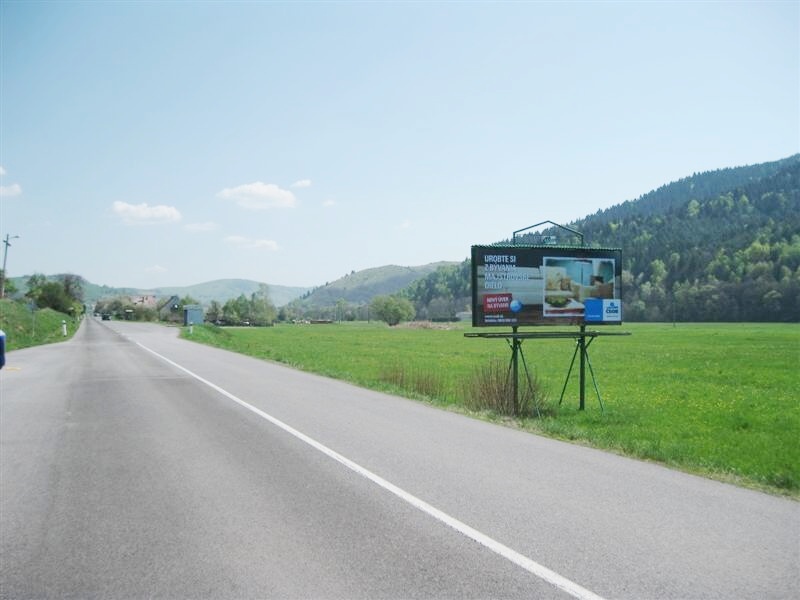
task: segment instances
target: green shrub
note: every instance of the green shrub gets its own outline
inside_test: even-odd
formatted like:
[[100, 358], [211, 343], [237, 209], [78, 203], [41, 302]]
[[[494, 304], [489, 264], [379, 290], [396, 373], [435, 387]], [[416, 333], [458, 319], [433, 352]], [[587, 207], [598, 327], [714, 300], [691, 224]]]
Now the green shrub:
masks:
[[32, 312], [25, 302], [2, 299], [0, 303], [0, 327], [6, 334], [7, 351], [11, 351], [42, 344], [64, 341], [62, 326], [64, 320], [67, 324], [67, 333], [69, 338], [73, 335], [80, 323], [68, 315], [57, 312], [49, 308], [39, 309]]
[[396, 363], [382, 367], [379, 377], [380, 381], [407, 392], [432, 400], [440, 399], [445, 393], [445, 384], [441, 376], [432, 370], [418, 369], [413, 370], [402, 364]]
[[517, 417], [539, 417], [553, 414], [553, 409], [547, 404], [547, 394], [535, 375], [521, 374], [516, 395], [514, 392], [513, 377], [507, 364], [498, 358], [476, 368], [473, 374], [464, 384], [462, 395], [465, 408], [477, 411], [490, 411], [499, 415]]

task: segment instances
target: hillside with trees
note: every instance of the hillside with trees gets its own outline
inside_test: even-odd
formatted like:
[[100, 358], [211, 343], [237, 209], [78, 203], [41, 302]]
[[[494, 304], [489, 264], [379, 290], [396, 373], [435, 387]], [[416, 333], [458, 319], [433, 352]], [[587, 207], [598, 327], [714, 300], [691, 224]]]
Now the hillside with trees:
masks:
[[[41, 309], [48, 308], [57, 312], [71, 315], [76, 317], [84, 313], [84, 290], [86, 282], [82, 277], [72, 274], [62, 274], [48, 278], [42, 274], [34, 274], [27, 279], [25, 286], [24, 301], [33, 307]], [[5, 290], [16, 292], [16, 286], [12, 284]]]
[[[675, 201], [662, 191], [658, 200], [632, 211], [619, 206], [571, 225], [585, 234], [587, 243], [623, 247], [623, 297], [626, 319], [636, 321], [800, 321], [800, 155], [790, 160], [770, 164], [770, 170], [777, 165], [779, 169], [758, 179], [750, 177], [747, 183], [720, 191], [716, 181], [736, 173], [720, 172], [692, 177], [676, 186]], [[713, 195], [704, 196], [687, 193], [690, 189], [715, 188]], [[742, 176], [760, 170], [743, 168]]]
[[336, 320], [367, 320], [369, 316], [369, 305], [375, 297], [396, 295], [415, 281], [454, 263], [440, 262], [419, 266], [406, 267], [391, 265], [352, 272], [333, 282], [329, 282], [308, 292], [290, 303], [281, 312], [281, 319], [300, 318], [331, 319]]
[[437, 321], [446, 321], [455, 319], [457, 314], [470, 309], [471, 299], [470, 260], [466, 260], [461, 263], [442, 266], [429, 275], [414, 282], [402, 291], [402, 295], [411, 301], [415, 308], [417, 319]]
[[[633, 201], [626, 202], [566, 225], [583, 233], [586, 246], [623, 248], [623, 293], [624, 319], [630, 321], [800, 321], [800, 154], [780, 161], [697, 174], [662, 187]], [[420, 313], [438, 317], [449, 311], [453, 316], [469, 287], [469, 264], [467, 260], [456, 273], [452, 267], [441, 269], [403, 291]], [[555, 227], [516, 238], [518, 244], [537, 244], [552, 236], [562, 244], [576, 244], [577, 238]]]

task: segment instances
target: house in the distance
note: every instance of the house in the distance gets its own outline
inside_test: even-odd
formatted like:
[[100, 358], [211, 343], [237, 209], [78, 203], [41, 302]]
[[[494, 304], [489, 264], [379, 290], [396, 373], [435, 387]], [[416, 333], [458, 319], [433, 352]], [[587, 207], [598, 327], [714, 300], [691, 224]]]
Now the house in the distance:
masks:
[[158, 315], [160, 320], [180, 320], [180, 315], [178, 311], [180, 307], [180, 298], [176, 295], [172, 295], [158, 306]]
[[150, 308], [155, 309], [158, 305], [158, 301], [156, 295], [146, 294], [141, 295], [134, 295], [130, 297], [132, 303], [136, 306], [141, 306], [144, 308]]

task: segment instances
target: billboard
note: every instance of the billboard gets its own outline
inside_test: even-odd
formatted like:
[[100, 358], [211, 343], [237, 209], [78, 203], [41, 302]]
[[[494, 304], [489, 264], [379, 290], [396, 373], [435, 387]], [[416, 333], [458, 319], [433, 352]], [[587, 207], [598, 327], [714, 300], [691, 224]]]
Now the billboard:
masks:
[[472, 326], [495, 326], [617, 324], [622, 324], [621, 287], [621, 249], [545, 246], [472, 246]]

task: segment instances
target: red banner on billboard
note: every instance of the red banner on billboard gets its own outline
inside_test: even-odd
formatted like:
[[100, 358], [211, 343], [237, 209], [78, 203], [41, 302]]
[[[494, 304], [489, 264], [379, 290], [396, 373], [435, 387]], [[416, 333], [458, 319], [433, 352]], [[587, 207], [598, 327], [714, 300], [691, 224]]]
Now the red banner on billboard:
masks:
[[512, 294], [488, 294], [483, 297], [483, 305], [484, 313], [502, 313], [510, 310], [510, 304], [512, 300]]

